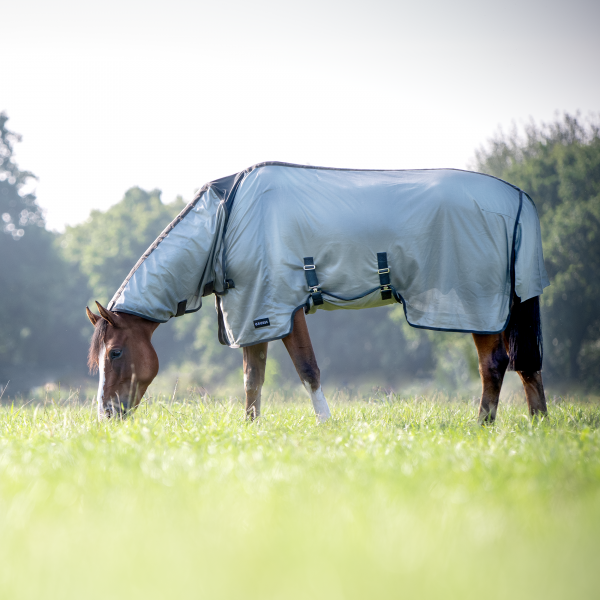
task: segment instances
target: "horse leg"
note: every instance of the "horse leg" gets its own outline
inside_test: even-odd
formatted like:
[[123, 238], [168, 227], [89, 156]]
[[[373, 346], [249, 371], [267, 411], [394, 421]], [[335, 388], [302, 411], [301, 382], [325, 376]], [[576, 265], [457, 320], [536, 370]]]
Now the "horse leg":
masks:
[[[517, 371], [524, 387], [525, 394], [530, 416], [534, 417], [539, 414], [543, 416], [547, 415], [547, 409], [541, 371]], [[509, 345], [509, 341], [505, 331], [504, 334], [504, 341], [505, 347], [508, 351]]]
[[243, 348], [243, 359], [244, 383], [246, 398], [246, 418], [253, 420], [260, 415], [261, 396], [261, 392], [264, 381], [267, 356], [268, 341]]
[[483, 335], [479, 334], [473, 334], [479, 361], [479, 367], [482, 383], [482, 395], [479, 409], [478, 420], [480, 424], [484, 422], [494, 422], [498, 406], [499, 396], [504, 376], [508, 365], [509, 359], [500, 334]]
[[518, 371], [518, 374], [523, 384], [530, 415], [532, 417], [539, 415], [545, 416], [547, 413], [547, 409], [541, 371], [532, 372]]
[[543, 354], [542, 345], [542, 334], [539, 301], [539, 297], [535, 297], [522, 302], [517, 297], [512, 307], [511, 317], [508, 327], [503, 333], [504, 343], [509, 356], [511, 369], [516, 370], [523, 384], [530, 415], [534, 417], [539, 414], [546, 416], [547, 409], [541, 371]]
[[287, 337], [283, 338], [283, 342], [290, 356], [298, 374], [304, 386], [311, 398], [318, 422], [322, 422], [330, 418], [331, 414], [320, 384], [320, 371], [318, 367], [309, 334], [303, 310], [299, 309], [294, 316], [293, 331]]

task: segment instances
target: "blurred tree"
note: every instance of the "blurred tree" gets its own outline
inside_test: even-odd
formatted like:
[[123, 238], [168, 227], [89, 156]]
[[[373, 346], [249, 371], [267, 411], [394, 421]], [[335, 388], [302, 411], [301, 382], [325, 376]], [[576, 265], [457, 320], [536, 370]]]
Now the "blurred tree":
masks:
[[[319, 311], [306, 317], [309, 330], [324, 382], [350, 388], [363, 384], [398, 388], [405, 382], [430, 376], [433, 365], [429, 346], [425, 344], [411, 346], [407, 338], [405, 329], [390, 325], [389, 317], [394, 316], [399, 304], [365, 310], [353, 310]], [[285, 365], [292, 379], [296, 381], [296, 376], [290, 360], [286, 358]], [[403, 312], [401, 318], [405, 322]]]
[[597, 386], [600, 381], [600, 125], [597, 119], [584, 121], [578, 116], [565, 115], [552, 122], [539, 125], [531, 122], [521, 136], [515, 128], [508, 134], [500, 132], [476, 153], [475, 169], [499, 177], [520, 187], [531, 195], [537, 206], [541, 224], [546, 266], [552, 285], [542, 295], [546, 359], [549, 375], [556, 379], [568, 377], [573, 381], [585, 380]]
[[31, 173], [19, 169], [14, 160], [13, 147], [21, 138], [6, 128], [7, 116], [0, 112], [0, 215], [1, 219], [0, 250], [0, 386], [12, 381], [7, 394], [13, 395], [17, 392], [25, 392], [34, 386], [82, 371], [85, 364], [85, 347], [79, 332], [84, 322], [76, 308], [87, 296], [86, 283], [80, 278], [78, 270], [64, 263], [56, 246], [56, 235], [45, 230], [43, 215], [33, 192], [27, 192], [26, 187], [34, 177]]
[[148, 192], [136, 186], [127, 191], [123, 199], [106, 211], [93, 210], [85, 222], [76, 226], [68, 226], [61, 239], [61, 246], [65, 257], [69, 262], [77, 264], [88, 280], [95, 299], [106, 305], [142, 254], [169, 223], [186, 205], [180, 197], [170, 204], [162, 204], [160, 190]]
[[474, 384], [478, 385], [479, 371], [477, 354], [471, 334], [434, 331], [411, 327], [406, 321], [403, 306], [395, 305], [390, 309], [389, 318], [400, 327], [399, 335], [405, 346], [403, 360], [404, 365], [409, 367], [408, 373], [417, 378], [433, 379], [437, 386], [448, 391], [460, 390], [464, 392]]
[[21, 171], [13, 160], [13, 145], [21, 140], [21, 136], [7, 129], [6, 124], [8, 117], [3, 111], [0, 115], [0, 206], [1, 226], [5, 234], [11, 235], [13, 239], [17, 240], [24, 236], [27, 230], [33, 226], [45, 227], [41, 209], [37, 204], [35, 194], [26, 192], [24, 188], [36, 177], [28, 171]]

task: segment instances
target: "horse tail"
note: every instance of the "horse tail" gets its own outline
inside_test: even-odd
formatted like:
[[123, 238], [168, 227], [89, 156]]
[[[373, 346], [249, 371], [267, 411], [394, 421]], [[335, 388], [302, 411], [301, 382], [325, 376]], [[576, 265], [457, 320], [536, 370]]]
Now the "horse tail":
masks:
[[523, 302], [515, 295], [509, 323], [505, 332], [505, 337], [508, 342], [509, 370], [529, 372], [536, 372], [542, 370], [543, 352], [543, 343], [539, 301], [539, 295]]

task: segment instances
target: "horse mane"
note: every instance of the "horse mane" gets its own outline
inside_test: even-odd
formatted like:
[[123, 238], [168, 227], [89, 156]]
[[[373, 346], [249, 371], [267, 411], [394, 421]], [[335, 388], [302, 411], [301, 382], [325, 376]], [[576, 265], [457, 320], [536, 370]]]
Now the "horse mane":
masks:
[[90, 373], [94, 374], [98, 371], [99, 361], [99, 356], [102, 344], [103, 344], [108, 324], [106, 320], [99, 317], [94, 330], [88, 354], [88, 366]]

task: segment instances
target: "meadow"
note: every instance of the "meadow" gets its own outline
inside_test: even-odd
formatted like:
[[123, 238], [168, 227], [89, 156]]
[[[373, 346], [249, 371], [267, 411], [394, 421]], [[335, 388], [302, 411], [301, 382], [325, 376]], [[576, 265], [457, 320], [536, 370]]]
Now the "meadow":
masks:
[[338, 599], [391, 598], [587, 598], [599, 595], [600, 519], [600, 403], [594, 398], [555, 398], [544, 421], [531, 423], [521, 400], [501, 405], [497, 424], [483, 428], [476, 425], [476, 410], [470, 399], [439, 395], [407, 397], [374, 393], [351, 399], [334, 394], [332, 421], [317, 426], [307, 397], [279, 394], [263, 399], [263, 416], [253, 424], [245, 421], [239, 400], [190, 393], [182, 402], [158, 395], [144, 402], [133, 419], [98, 423], [92, 403], [53, 394], [43, 402], [0, 407], [0, 599], [185, 598]]

